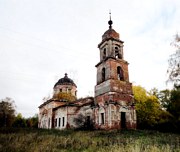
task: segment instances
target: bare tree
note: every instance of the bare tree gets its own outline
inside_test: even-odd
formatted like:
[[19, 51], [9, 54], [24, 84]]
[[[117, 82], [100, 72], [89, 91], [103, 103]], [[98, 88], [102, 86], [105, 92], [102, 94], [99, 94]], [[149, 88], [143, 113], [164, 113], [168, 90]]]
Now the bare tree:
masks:
[[174, 54], [170, 55], [170, 57], [168, 61], [169, 65], [167, 72], [169, 77], [168, 80], [168, 82], [172, 82], [176, 87], [180, 86], [180, 36], [177, 34], [176, 33], [174, 41], [170, 44], [175, 47], [176, 50]]

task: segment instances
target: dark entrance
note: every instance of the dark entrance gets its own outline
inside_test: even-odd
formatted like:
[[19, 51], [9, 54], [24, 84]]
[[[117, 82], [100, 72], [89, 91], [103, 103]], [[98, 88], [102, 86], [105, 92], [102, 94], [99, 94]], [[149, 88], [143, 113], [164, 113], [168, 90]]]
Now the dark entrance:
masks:
[[88, 129], [89, 130], [93, 129], [92, 121], [90, 116], [88, 116], [87, 115], [86, 120], [84, 128], [85, 127], [84, 129]]
[[91, 124], [90, 116], [87, 116], [86, 121], [87, 127], [89, 128]]
[[101, 124], [102, 124], [106, 123], [104, 121], [104, 113], [101, 113]]
[[126, 113], [125, 112], [121, 112], [121, 127], [122, 129], [126, 128]]

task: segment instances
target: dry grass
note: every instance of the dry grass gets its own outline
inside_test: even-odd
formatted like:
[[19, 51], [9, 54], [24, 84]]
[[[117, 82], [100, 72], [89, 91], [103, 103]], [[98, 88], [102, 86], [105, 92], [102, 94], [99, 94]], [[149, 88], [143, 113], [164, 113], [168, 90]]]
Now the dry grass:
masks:
[[17, 152], [15, 151], [22, 152], [60, 152], [58, 151], [67, 152], [98, 152], [96, 151], [103, 152], [162, 152], [160, 151], [166, 152], [170, 152], [172, 151], [176, 152], [180, 152], [180, 135], [176, 134], [165, 133], [161, 133], [154, 131], [141, 131], [139, 130], [135, 131], [131, 130], [132, 131], [116, 131], [118, 130], [110, 131], [79, 131], [67, 130], [63, 131], [53, 130], [31, 129], [4, 129], [0, 128], [0, 151], [6, 152]]

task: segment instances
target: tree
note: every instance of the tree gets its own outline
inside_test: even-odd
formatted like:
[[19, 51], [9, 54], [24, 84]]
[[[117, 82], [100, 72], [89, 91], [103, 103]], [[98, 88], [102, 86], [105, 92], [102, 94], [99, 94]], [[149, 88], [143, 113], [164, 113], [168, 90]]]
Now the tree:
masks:
[[143, 87], [139, 86], [133, 86], [134, 97], [136, 104], [137, 120], [137, 125], [139, 128], [146, 129], [144, 128], [148, 129], [151, 128], [157, 124], [159, 120], [160, 116], [160, 105], [158, 101], [158, 98], [154, 95], [146, 91]]
[[159, 92], [157, 88], [154, 88], [150, 90], [149, 93], [149, 94], [157, 97], [158, 99], [158, 94]]
[[180, 88], [178, 87], [179, 88], [174, 88], [171, 92], [170, 101], [171, 101], [168, 108], [167, 109], [176, 119], [176, 120], [180, 122]]
[[138, 101], [145, 102], [147, 99], [147, 92], [143, 87], [139, 86], [133, 86], [133, 88], [134, 98], [136, 102], [140, 102]]
[[38, 115], [37, 114], [32, 117], [26, 118], [22, 117], [21, 113], [19, 113], [16, 117], [14, 122], [12, 126], [14, 127], [18, 127], [25, 128], [23, 127], [34, 128], [38, 128]]
[[[160, 104], [161, 102], [165, 103], [164, 99], [164, 95], [162, 98], [160, 103], [159, 100], [159, 93], [157, 89], [153, 88], [150, 92], [146, 91], [143, 87], [139, 86], [133, 86], [134, 97], [136, 105], [135, 104], [137, 115], [137, 124], [138, 128], [143, 129], [153, 129], [164, 130], [164, 131], [168, 130], [167, 126], [170, 126], [172, 129], [172, 124], [170, 121], [173, 117], [169, 112], [162, 109], [162, 105]], [[170, 104], [169, 101], [168, 104]]]
[[166, 110], [169, 108], [171, 101], [170, 99], [171, 95], [171, 90], [165, 89], [167, 90], [161, 90], [158, 94], [158, 98], [162, 108]]
[[21, 113], [17, 113], [19, 114], [17, 115], [13, 124], [13, 127], [26, 127], [27, 126], [26, 121], [26, 119], [22, 117]]
[[14, 102], [11, 98], [7, 97], [4, 99], [0, 100], [0, 127], [10, 127], [12, 124], [15, 118], [15, 111], [16, 113], [15, 109], [15, 105]]
[[[163, 109], [164, 114], [162, 114], [162, 118], [161, 122], [158, 122], [161, 124], [161, 128], [163, 128], [167, 130], [168, 127], [170, 132], [171, 131], [173, 130], [175, 132], [179, 131], [180, 125], [180, 87], [174, 87], [174, 89], [172, 90], [163, 90], [158, 93], [158, 97], [162, 107], [164, 110]], [[165, 113], [166, 111], [166, 115]]]
[[26, 119], [26, 121], [27, 127], [34, 128], [38, 128], [38, 114], [35, 114], [34, 116]]
[[167, 71], [168, 75], [169, 76], [168, 81], [172, 82], [174, 85], [175, 86], [180, 86], [180, 37], [177, 33], [175, 36], [174, 42], [171, 43], [176, 49], [175, 53], [171, 55], [170, 56], [169, 61], [168, 59], [169, 66]]

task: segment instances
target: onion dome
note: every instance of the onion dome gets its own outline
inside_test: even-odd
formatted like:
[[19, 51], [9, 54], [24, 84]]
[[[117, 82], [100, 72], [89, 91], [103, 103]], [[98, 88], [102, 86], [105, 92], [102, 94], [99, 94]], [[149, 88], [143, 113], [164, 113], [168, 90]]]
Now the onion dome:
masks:
[[77, 87], [73, 80], [69, 78], [68, 77], [66, 72], [64, 78], [59, 79], [59, 81], [53, 86], [56, 87], [58, 85], [72, 85], [76, 87]]

